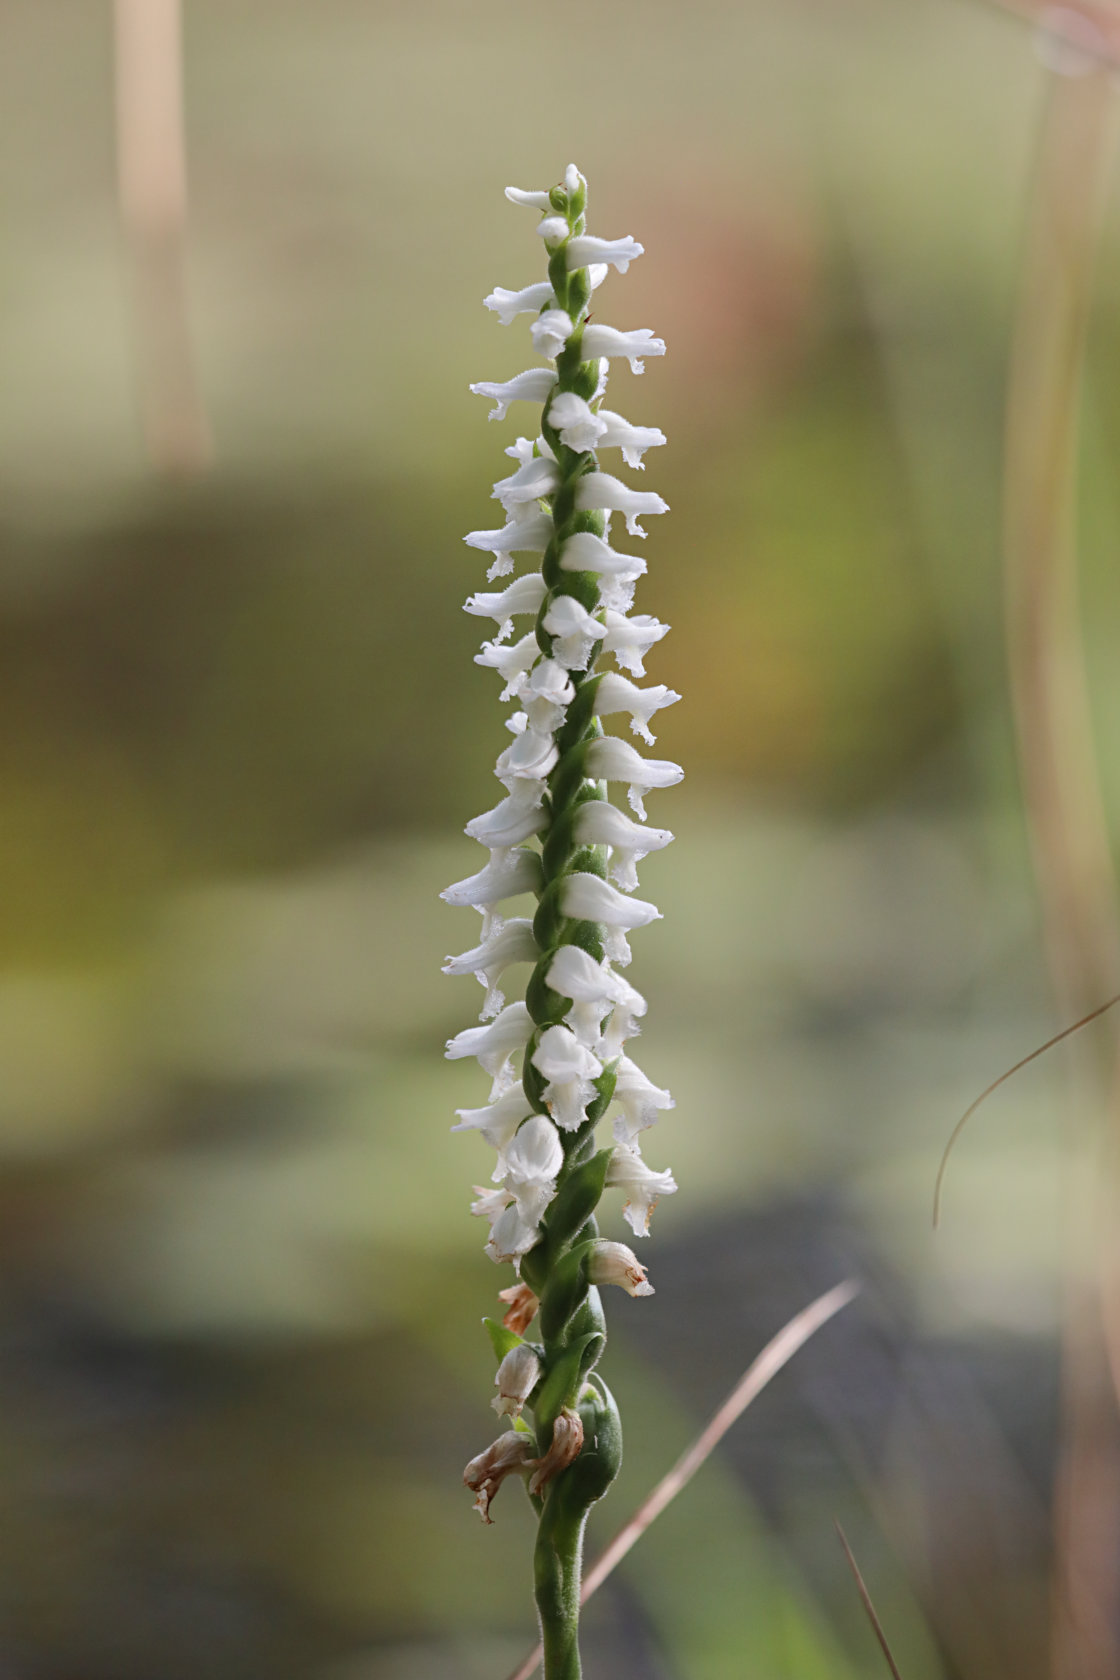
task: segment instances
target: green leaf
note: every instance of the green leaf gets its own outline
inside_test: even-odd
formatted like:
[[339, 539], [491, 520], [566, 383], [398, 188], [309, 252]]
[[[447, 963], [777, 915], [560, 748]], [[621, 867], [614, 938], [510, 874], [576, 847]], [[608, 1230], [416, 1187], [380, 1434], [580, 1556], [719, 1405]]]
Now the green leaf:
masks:
[[522, 1343], [523, 1338], [506, 1328], [503, 1324], [485, 1316], [482, 1321], [488, 1332], [498, 1363], [514, 1348]]

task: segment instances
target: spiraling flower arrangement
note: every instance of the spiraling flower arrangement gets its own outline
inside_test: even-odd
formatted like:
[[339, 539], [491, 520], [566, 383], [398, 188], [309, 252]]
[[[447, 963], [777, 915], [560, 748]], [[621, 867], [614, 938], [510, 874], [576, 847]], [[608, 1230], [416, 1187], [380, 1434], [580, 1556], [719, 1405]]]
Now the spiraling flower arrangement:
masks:
[[[653, 714], [680, 698], [664, 686], [637, 687], [645, 656], [668, 627], [630, 609], [644, 561], [610, 546], [611, 514], [622, 514], [629, 536], [645, 536], [638, 519], [667, 511], [665, 500], [599, 469], [597, 450], [618, 448], [627, 467], [643, 468], [643, 452], [666, 441], [661, 430], [632, 424], [603, 405], [610, 359], [625, 359], [636, 374], [666, 347], [648, 328], [623, 331], [588, 320], [589, 302], [613, 265], [622, 274], [644, 249], [630, 237], [609, 241], [585, 233], [586, 182], [573, 165], [549, 193], [506, 188], [510, 201], [540, 210], [548, 278], [514, 292], [498, 288], [484, 301], [505, 326], [526, 313], [534, 352], [545, 362], [499, 384], [474, 384], [501, 420], [514, 402], [542, 404], [538, 436], [520, 437], [507, 451], [517, 468], [493, 487], [506, 523], [468, 535], [467, 544], [493, 554], [489, 580], [511, 574], [516, 554], [541, 556], [539, 566], [497, 591], [472, 594], [464, 610], [499, 627], [475, 658], [500, 676], [512, 740], [496, 761], [505, 797], [465, 829], [491, 853], [488, 865], [442, 894], [451, 904], [481, 911], [481, 943], [446, 963], [445, 973], [476, 976], [486, 990], [480, 1025], [461, 1032], [446, 1046], [449, 1058], [475, 1057], [493, 1082], [486, 1106], [459, 1110], [456, 1131], [477, 1130], [498, 1153], [491, 1189], [478, 1189], [472, 1212], [490, 1221], [490, 1257], [514, 1265], [519, 1280], [498, 1293], [507, 1309], [502, 1324], [487, 1320], [498, 1360], [494, 1409], [513, 1425], [468, 1465], [464, 1476], [484, 1520], [502, 1480], [519, 1472], [540, 1518], [535, 1580], [548, 1680], [575, 1680], [579, 1673], [578, 1622], [582, 1535], [587, 1513], [618, 1472], [622, 1439], [617, 1407], [597, 1370], [607, 1333], [597, 1284], [617, 1283], [633, 1297], [652, 1294], [645, 1268], [626, 1244], [600, 1239], [594, 1213], [607, 1187], [625, 1192], [624, 1215], [636, 1236], [645, 1235], [656, 1198], [677, 1189], [671, 1174], [645, 1165], [637, 1139], [673, 1101], [624, 1052], [647, 1005], [619, 970], [631, 961], [627, 933], [660, 917], [656, 905], [633, 896], [639, 860], [671, 842], [669, 832], [647, 826], [644, 795], [682, 779], [677, 764], [645, 757], [601, 722], [628, 713], [633, 731], [651, 745]], [[507, 1003], [501, 986], [507, 968], [533, 964], [524, 999]], [[505, 900], [530, 892], [538, 899], [533, 919], [498, 914]], [[626, 784], [636, 821], [607, 798], [610, 784]], [[596, 1126], [612, 1109], [614, 1144], [597, 1149]], [[512, 637], [518, 618], [535, 620], [525, 635]]]

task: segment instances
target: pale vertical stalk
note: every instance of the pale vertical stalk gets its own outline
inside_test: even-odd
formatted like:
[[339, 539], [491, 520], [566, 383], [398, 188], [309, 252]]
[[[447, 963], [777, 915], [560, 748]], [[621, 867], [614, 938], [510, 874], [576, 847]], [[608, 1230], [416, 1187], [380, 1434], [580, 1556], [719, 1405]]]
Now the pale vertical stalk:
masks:
[[210, 459], [210, 435], [197, 384], [189, 330], [185, 273], [187, 196], [182, 81], [181, 0], [115, 0], [115, 58], [118, 180], [121, 215], [132, 263], [136, 319], [139, 396], [146, 447], [154, 465], [169, 472], [192, 473], [202, 469]]
[[[1112, 147], [1114, 103], [1106, 68], [1086, 59], [1079, 75], [1050, 72], [1037, 160], [1021, 294], [1009, 375], [1004, 529], [1007, 639], [1019, 757], [1049, 965], [1062, 1012], [1081, 1015], [1117, 990], [1118, 962], [1115, 895], [1107, 831], [1099, 790], [1079, 616], [1075, 529], [1078, 416], [1087, 318], [1105, 177]], [[1100, 1236], [1116, 1195], [1100, 1157], [1115, 1154], [1100, 1136], [1099, 1118], [1114, 1081], [1115, 1041], [1109, 1022], [1101, 1024], [1077, 1071], [1077, 1124], [1071, 1138], [1070, 1230], [1063, 1321], [1062, 1427], [1055, 1498], [1052, 1670], [1055, 1680], [1112, 1680], [1120, 1673], [1115, 1631], [1120, 1625], [1120, 1560], [1114, 1539], [1120, 1508], [1120, 1432], [1108, 1365], [1103, 1313], [1110, 1261]]]

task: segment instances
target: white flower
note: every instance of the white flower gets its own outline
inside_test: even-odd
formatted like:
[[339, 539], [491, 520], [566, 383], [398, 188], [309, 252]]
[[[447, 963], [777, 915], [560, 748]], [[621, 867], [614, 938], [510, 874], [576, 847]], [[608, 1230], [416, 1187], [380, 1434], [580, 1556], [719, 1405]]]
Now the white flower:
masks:
[[[600, 409], [597, 418], [604, 424], [598, 447], [619, 447], [627, 466], [643, 470], [645, 465], [641, 458], [642, 454], [651, 447], [664, 445], [667, 440], [665, 434], [658, 428], [634, 426], [614, 412]], [[553, 398], [552, 407], [554, 412], [558, 398]]]
[[624, 1189], [627, 1196], [623, 1209], [624, 1218], [637, 1236], [648, 1235], [650, 1216], [659, 1198], [663, 1195], [674, 1193], [678, 1188], [670, 1171], [656, 1172], [645, 1164], [636, 1147], [623, 1143], [614, 1152], [607, 1170], [606, 1186]]
[[578, 809], [573, 826], [574, 837], [580, 845], [608, 845], [611, 849], [609, 872], [616, 884], [624, 891], [632, 891], [638, 884], [636, 864], [649, 853], [661, 849], [671, 843], [673, 836], [670, 831], [640, 826], [607, 801], [598, 799], [585, 801]]
[[559, 756], [558, 749], [551, 733], [541, 733], [529, 727], [525, 714], [521, 713], [506, 721], [512, 726], [521, 721], [523, 725], [517, 732], [514, 742], [498, 758], [494, 774], [508, 787], [521, 778], [543, 781], [555, 765]]
[[618, 711], [629, 711], [632, 718], [631, 729], [651, 745], [656, 739], [650, 730], [648, 720], [655, 711], [678, 702], [681, 696], [663, 685], [640, 689], [626, 678], [614, 672], [607, 672], [599, 679], [592, 710], [596, 715], [605, 716]]
[[606, 633], [602, 651], [612, 653], [618, 665], [634, 676], [645, 675], [644, 658], [650, 648], [667, 634], [669, 627], [650, 615], [638, 614], [628, 617], [609, 608], [605, 612]]
[[683, 769], [672, 761], [646, 759], [627, 743], [616, 737], [604, 736], [591, 743], [585, 759], [588, 775], [595, 778], [629, 783], [628, 797], [632, 808], [641, 820], [645, 820], [644, 796], [648, 791], [673, 786], [683, 779]]
[[495, 1378], [498, 1395], [490, 1402], [499, 1416], [508, 1415], [519, 1417], [526, 1402], [540, 1378], [542, 1369], [538, 1355], [529, 1344], [523, 1342], [510, 1349], [499, 1365]]
[[547, 1117], [533, 1113], [523, 1124], [506, 1150], [506, 1187], [514, 1197], [521, 1218], [530, 1224], [538, 1225], [543, 1212], [555, 1194], [556, 1178], [563, 1164], [564, 1152], [556, 1127]]
[[540, 572], [532, 572], [518, 578], [502, 591], [477, 593], [470, 596], [464, 605], [463, 611], [474, 616], [493, 618], [499, 625], [496, 641], [503, 642], [512, 631], [512, 617], [521, 614], [537, 614], [547, 592], [547, 586]]
[[497, 1014], [504, 1004], [504, 997], [498, 986], [498, 980], [507, 968], [517, 963], [536, 961], [540, 953], [532, 932], [532, 922], [526, 918], [513, 918], [504, 923], [479, 945], [457, 956], [446, 959], [442, 972], [451, 975], [474, 974], [488, 991], [480, 1019]]
[[596, 1056], [581, 1043], [569, 1028], [555, 1024], [545, 1030], [531, 1059], [534, 1065], [547, 1081], [543, 1097], [557, 1124], [565, 1130], [575, 1129], [584, 1121], [586, 1108], [596, 1094], [592, 1081], [602, 1073], [602, 1065]]
[[551, 207], [550, 195], [547, 190], [543, 191], [527, 190], [509, 186], [505, 190], [505, 195], [507, 199], [516, 204], [544, 211], [548, 211]]
[[484, 911], [506, 898], [541, 889], [541, 868], [539, 855], [531, 851], [518, 849], [490, 862], [483, 870], [444, 889], [440, 896], [449, 904], [459, 907], [471, 907]]
[[593, 1284], [616, 1284], [622, 1287], [632, 1296], [648, 1296], [655, 1292], [646, 1279], [646, 1269], [626, 1245], [612, 1241], [598, 1240], [592, 1249], [588, 1264], [588, 1277]]
[[523, 1001], [509, 1005], [488, 1025], [464, 1029], [447, 1042], [445, 1054], [448, 1059], [476, 1058], [484, 1070], [491, 1075], [494, 1083], [491, 1093], [491, 1101], [505, 1088], [505, 1077], [510, 1056], [525, 1045], [533, 1030], [533, 1024]]
[[548, 408], [546, 418], [549, 425], [558, 432], [562, 442], [569, 448], [580, 452], [594, 449], [607, 428], [607, 422], [592, 409], [585, 399], [571, 392], [561, 392], [553, 396]]
[[590, 532], [577, 532], [564, 541], [559, 563], [562, 569], [569, 571], [590, 571], [607, 580], [607, 587], [614, 585], [631, 585], [647, 571], [646, 562], [640, 557], [619, 554], [611, 548], [604, 539]]
[[464, 539], [467, 545], [494, 553], [497, 558], [486, 574], [490, 579], [510, 572], [513, 568], [512, 555], [517, 552], [532, 552], [543, 553], [552, 537], [554, 528], [551, 519], [546, 513], [538, 511], [522, 519], [513, 519], [500, 530], [480, 530], [467, 534]]
[[616, 1139], [621, 1143], [631, 1143], [641, 1131], [655, 1124], [658, 1112], [675, 1108], [675, 1101], [667, 1090], [656, 1087], [630, 1058], [622, 1056], [617, 1067], [613, 1099], [622, 1108], [622, 1113], [614, 1118], [613, 1128]]
[[[546, 983], [555, 991], [572, 1000], [573, 1006], [566, 1018], [577, 1038], [605, 1060], [613, 1060], [624, 1040], [636, 1031], [635, 1020], [646, 1013], [646, 1001], [626, 980], [576, 946], [564, 945], [556, 951], [546, 975]], [[614, 1012], [605, 1035], [600, 1031], [603, 1017], [612, 1007]]]
[[531, 342], [537, 354], [551, 360], [560, 354], [574, 329], [570, 314], [558, 308], [545, 311], [533, 323], [530, 329]]
[[463, 1475], [464, 1484], [477, 1495], [474, 1506], [486, 1524], [491, 1524], [489, 1506], [504, 1479], [511, 1474], [528, 1470], [535, 1460], [536, 1448], [532, 1436], [526, 1432], [511, 1429], [503, 1434], [486, 1450], [468, 1463]]
[[621, 932], [644, 926], [661, 917], [661, 912], [650, 902], [625, 896], [600, 877], [584, 872], [573, 872], [564, 878], [559, 895], [559, 903], [563, 914], [574, 919], [595, 921], [607, 927], [607, 950], [612, 959], [624, 963], [630, 961], [630, 949]]
[[504, 419], [510, 404], [518, 399], [542, 403], [546, 401], [555, 382], [555, 372], [551, 369], [533, 368], [520, 373], [506, 382], [477, 382], [470, 385], [471, 393], [482, 395], [494, 401], [496, 405], [490, 414], [489, 419]]
[[515, 1260], [534, 1246], [539, 1237], [539, 1224], [525, 1221], [516, 1204], [510, 1204], [493, 1222], [486, 1251], [496, 1263]]
[[508, 700], [518, 693], [522, 679], [540, 655], [540, 649], [534, 632], [529, 632], [517, 642], [506, 646], [501, 646], [498, 641], [483, 643], [479, 653], [474, 656], [474, 661], [481, 665], [496, 669], [502, 677], [505, 685], [501, 695], [502, 701]]
[[515, 473], [494, 484], [492, 497], [500, 502], [508, 515], [512, 515], [518, 505], [532, 502], [553, 494], [558, 487], [560, 480], [558, 467], [553, 459], [540, 456], [535, 456], [521, 466]]
[[541, 803], [540, 791], [525, 783], [518, 783], [517, 787], [493, 809], [474, 818], [466, 825], [465, 834], [496, 851], [517, 846], [544, 827], [548, 819]]
[[523, 465], [536, 456], [541, 456], [554, 462], [556, 458], [545, 437], [540, 436], [536, 440], [520, 437], [511, 445], [503, 452]]
[[553, 298], [553, 289], [549, 280], [530, 285], [518, 291], [510, 291], [499, 286], [483, 300], [485, 307], [496, 312], [502, 325], [510, 325], [516, 316], [525, 313], [535, 314]]
[[652, 329], [644, 328], [624, 331], [602, 324], [594, 323], [584, 328], [581, 355], [586, 361], [604, 357], [626, 358], [633, 373], [642, 374], [644, 370], [643, 356], [664, 356], [666, 349], [664, 341], [654, 336]]
[[614, 266], [620, 274], [625, 274], [631, 262], [644, 254], [644, 247], [629, 235], [614, 241], [588, 235], [576, 235], [569, 240], [566, 252], [567, 268], [571, 270], [586, 266], [594, 261]]
[[605, 627], [570, 595], [554, 595], [550, 602], [542, 622], [546, 632], [554, 638], [553, 657], [569, 670], [585, 670], [594, 644], [604, 638]]
[[487, 1218], [492, 1224], [512, 1202], [512, 1196], [503, 1186], [489, 1191], [478, 1185], [474, 1186], [476, 1198], [470, 1205], [470, 1212], [473, 1216]]
[[[455, 1110], [459, 1123], [449, 1128], [454, 1132], [476, 1130], [498, 1153], [498, 1160], [493, 1175], [495, 1182], [503, 1178], [506, 1171], [505, 1153], [522, 1121], [533, 1111], [519, 1082], [503, 1092], [491, 1103], [483, 1106]], [[503, 1192], [503, 1198], [497, 1211], [501, 1211], [510, 1198]]]
[[559, 215], [547, 216], [538, 224], [537, 231], [540, 237], [545, 241], [546, 247], [550, 249], [568, 237], [569, 229], [566, 217]]
[[525, 704], [531, 727], [554, 732], [564, 720], [566, 709], [574, 697], [575, 690], [567, 671], [557, 660], [542, 658], [519, 686], [520, 695]]
[[659, 494], [652, 492], [634, 490], [612, 475], [594, 471], [579, 477], [576, 488], [575, 507], [580, 510], [612, 510], [624, 513], [628, 534], [641, 537], [646, 534], [638, 523], [639, 516], [660, 514], [669, 511], [669, 506]]

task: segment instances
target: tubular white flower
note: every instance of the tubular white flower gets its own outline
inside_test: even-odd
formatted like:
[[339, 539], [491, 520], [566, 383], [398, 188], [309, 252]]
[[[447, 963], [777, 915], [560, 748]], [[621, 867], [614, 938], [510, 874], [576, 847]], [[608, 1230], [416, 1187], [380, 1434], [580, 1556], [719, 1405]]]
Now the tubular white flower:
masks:
[[613, 672], [607, 672], [600, 679], [593, 706], [594, 715], [606, 716], [619, 711], [626, 711], [631, 714], [633, 731], [641, 736], [648, 744], [653, 745], [655, 738], [649, 728], [649, 719], [656, 711], [679, 701], [680, 695], [663, 685], [640, 689], [627, 679]]
[[538, 224], [537, 233], [545, 241], [546, 247], [550, 249], [567, 237], [569, 230], [566, 218], [560, 215], [546, 217]]
[[605, 635], [605, 627], [570, 595], [556, 595], [551, 600], [542, 622], [547, 633], [554, 638], [553, 656], [569, 671], [581, 671], [587, 668], [592, 649]]
[[588, 1275], [591, 1282], [597, 1285], [616, 1284], [625, 1289], [629, 1295], [638, 1297], [652, 1295], [654, 1290], [647, 1280], [646, 1269], [625, 1244], [601, 1240], [595, 1243], [588, 1262]]
[[554, 1025], [543, 1031], [531, 1062], [546, 1080], [544, 1099], [557, 1125], [566, 1130], [573, 1130], [583, 1123], [587, 1106], [595, 1096], [594, 1080], [602, 1073], [602, 1063], [566, 1026]]
[[511, 291], [499, 286], [483, 300], [485, 307], [497, 313], [502, 325], [510, 325], [517, 316], [524, 313], [535, 314], [553, 299], [553, 290], [549, 280], [530, 285], [517, 291]]
[[530, 329], [530, 337], [536, 353], [551, 360], [559, 355], [575, 327], [570, 316], [566, 311], [557, 308], [547, 310], [534, 321]]
[[536, 456], [543, 456], [546, 460], [555, 461], [556, 457], [544, 436], [538, 436], [535, 440], [519, 436], [513, 445], [507, 447], [504, 452], [508, 456], [518, 461], [520, 465], [525, 465]]
[[491, 1096], [492, 1101], [505, 1087], [505, 1076], [511, 1054], [523, 1047], [531, 1035], [533, 1025], [524, 1002], [517, 1002], [507, 1006], [487, 1025], [464, 1029], [447, 1042], [445, 1054], [448, 1059], [475, 1058], [494, 1081]]
[[664, 637], [670, 627], [649, 615], [638, 614], [628, 618], [608, 608], [605, 614], [606, 631], [602, 652], [613, 654], [618, 665], [634, 676], [645, 675], [644, 657], [655, 643]]
[[502, 677], [505, 685], [501, 695], [502, 702], [512, 698], [519, 692], [521, 680], [540, 656], [540, 650], [534, 632], [529, 632], [516, 643], [503, 647], [498, 641], [484, 642], [479, 652], [474, 657], [475, 663], [497, 670]]
[[[565, 1018], [578, 1040], [607, 1061], [617, 1055], [623, 1041], [636, 1032], [636, 1019], [646, 1013], [646, 1001], [625, 979], [578, 947], [568, 944], [558, 948], [546, 974], [546, 983], [555, 991], [572, 1000], [573, 1006]], [[606, 1032], [602, 1032], [602, 1020], [609, 1011], [613, 1011]]]
[[[650, 448], [664, 445], [667, 441], [665, 434], [658, 428], [633, 426], [621, 416], [611, 411], [599, 409], [597, 417], [604, 427], [599, 439], [599, 447], [620, 447], [626, 465], [643, 471], [646, 465], [641, 458], [644, 452]], [[558, 399], [554, 397], [552, 407], [554, 411]]]
[[477, 593], [470, 596], [462, 609], [471, 615], [495, 619], [499, 626], [497, 642], [505, 641], [512, 630], [512, 617], [521, 614], [538, 614], [548, 589], [540, 572], [533, 572], [516, 579], [502, 591]]
[[510, 1349], [500, 1363], [494, 1380], [499, 1393], [490, 1403], [499, 1416], [508, 1415], [519, 1417], [525, 1404], [543, 1372], [536, 1350], [524, 1342]]
[[533, 368], [520, 373], [505, 382], [474, 382], [469, 387], [472, 393], [482, 395], [495, 402], [495, 406], [489, 415], [489, 419], [504, 419], [510, 405], [513, 401], [524, 400], [542, 403], [546, 401], [555, 383], [555, 372], [551, 369]]
[[[505, 1154], [522, 1121], [533, 1111], [522, 1086], [518, 1084], [501, 1093], [492, 1103], [475, 1108], [456, 1109], [458, 1123], [450, 1128], [453, 1132], [476, 1131], [497, 1151], [498, 1158], [493, 1177], [496, 1183], [504, 1177], [506, 1170]], [[504, 1196], [500, 1207], [507, 1205], [508, 1197]]]
[[564, 1162], [564, 1151], [555, 1125], [543, 1115], [533, 1114], [523, 1124], [506, 1150], [506, 1187], [513, 1196], [520, 1216], [527, 1223], [536, 1225], [555, 1193], [556, 1178]]
[[549, 405], [547, 417], [549, 424], [558, 432], [562, 442], [571, 449], [581, 452], [594, 450], [607, 428], [607, 421], [593, 410], [584, 398], [572, 392], [554, 394]]
[[660, 850], [672, 842], [673, 836], [670, 831], [645, 827], [634, 822], [616, 807], [604, 800], [587, 800], [579, 808], [574, 823], [574, 836], [580, 845], [608, 845], [611, 849], [608, 871], [617, 886], [630, 893], [638, 884], [636, 864], [651, 852]]
[[546, 190], [541, 191], [521, 189], [508, 185], [505, 189], [505, 197], [515, 204], [532, 208], [545, 212], [551, 208], [550, 193]]
[[648, 568], [642, 557], [617, 554], [604, 539], [590, 532], [577, 532], [564, 541], [559, 563], [562, 569], [568, 571], [590, 571], [606, 578], [632, 582], [644, 574]]
[[551, 539], [553, 528], [549, 516], [541, 511], [509, 522], [500, 530], [481, 530], [468, 533], [464, 539], [467, 545], [494, 553], [495, 559], [487, 574], [489, 579], [509, 573], [513, 568], [512, 554], [519, 552], [543, 553]]
[[622, 1056], [617, 1067], [613, 1099], [621, 1107], [622, 1113], [616, 1116], [613, 1123], [614, 1134], [619, 1143], [631, 1144], [639, 1133], [656, 1123], [658, 1113], [675, 1107], [674, 1100], [668, 1091], [655, 1086], [630, 1058]]
[[566, 262], [569, 270], [579, 269], [593, 262], [598, 262], [614, 266], [621, 275], [626, 273], [630, 263], [644, 254], [644, 247], [630, 236], [612, 240], [589, 235], [577, 235], [569, 240], [566, 251]]
[[623, 1209], [624, 1217], [637, 1237], [648, 1235], [650, 1216], [660, 1197], [676, 1192], [677, 1185], [670, 1171], [657, 1172], [646, 1165], [636, 1147], [622, 1143], [614, 1152], [608, 1167], [606, 1182], [607, 1187], [621, 1188], [627, 1196]]
[[498, 985], [498, 981], [507, 968], [519, 963], [536, 961], [540, 953], [532, 932], [532, 922], [525, 918], [512, 918], [495, 930], [479, 945], [457, 956], [447, 958], [441, 972], [451, 975], [473, 974], [486, 989], [487, 994], [480, 1018], [484, 1020], [498, 1013], [504, 1005], [504, 996]]
[[637, 816], [644, 822], [646, 816], [644, 797], [647, 792], [676, 785], [683, 779], [683, 768], [671, 761], [644, 759], [632, 746], [616, 737], [604, 736], [590, 744], [585, 761], [589, 775], [609, 781], [623, 781], [629, 783], [628, 799]]
[[496, 1263], [515, 1261], [532, 1248], [539, 1239], [540, 1231], [539, 1222], [524, 1220], [515, 1202], [510, 1204], [493, 1221], [486, 1251]]
[[471, 820], [465, 827], [465, 834], [497, 852], [519, 845], [540, 831], [546, 824], [548, 819], [541, 803], [540, 791], [520, 782], [516, 789], [491, 810]]
[[512, 745], [499, 756], [495, 768], [495, 775], [510, 789], [520, 778], [542, 782], [555, 765], [559, 757], [558, 749], [551, 734], [543, 734], [526, 727], [518, 733]]
[[600, 472], [591, 472], [578, 479], [576, 490], [576, 507], [581, 510], [597, 510], [618, 511], [624, 514], [628, 533], [635, 536], [646, 536], [638, 522], [639, 516], [657, 515], [669, 511], [669, 504], [655, 492], [634, 490], [612, 475]]
[[[661, 912], [653, 903], [624, 895], [598, 876], [578, 871], [565, 877], [560, 890], [559, 901], [563, 913], [570, 918], [600, 922], [610, 930], [630, 931], [661, 918]], [[630, 960], [628, 951], [624, 961]]]
[[554, 493], [560, 483], [559, 468], [553, 459], [536, 455], [523, 464], [515, 473], [496, 483], [493, 488], [493, 499], [500, 501], [508, 516], [514, 516], [515, 510], [520, 504], [528, 504]]
[[539, 855], [521, 848], [494, 859], [481, 871], [444, 889], [440, 896], [448, 903], [457, 907], [471, 907], [484, 911], [507, 898], [539, 889], [541, 880]]
[[644, 328], [628, 330], [619, 330], [604, 324], [595, 323], [584, 328], [581, 353], [586, 360], [602, 358], [622, 358], [628, 360], [633, 373], [640, 376], [644, 371], [644, 357], [665, 355], [666, 342], [654, 336], [652, 329]]

